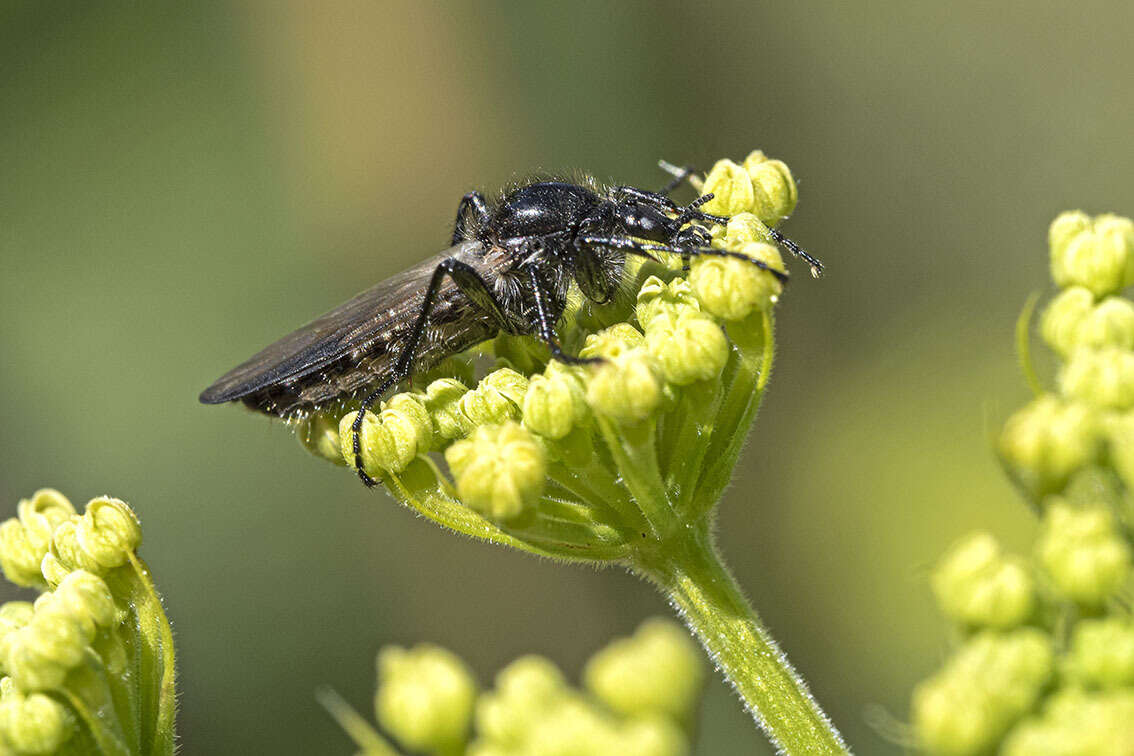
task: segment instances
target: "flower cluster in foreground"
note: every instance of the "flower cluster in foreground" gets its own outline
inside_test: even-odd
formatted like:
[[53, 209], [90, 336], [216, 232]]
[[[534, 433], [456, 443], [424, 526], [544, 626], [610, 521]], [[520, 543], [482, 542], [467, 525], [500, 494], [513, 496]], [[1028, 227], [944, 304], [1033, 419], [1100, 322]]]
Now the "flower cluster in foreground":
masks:
[[[583, 689], [572, 687], [552, 661], [532, 654], [515, 660], [496, 675], [494, 688], [481, 692], [463, 660], [443, 648], [422, 643], [411, 649], [387, 646], [377, 655], [378, 685], [374, 706], [377, 723], [401, 747], [421, 754], [484, 756], [677, 756], [689, 754], [693, 719], [704, 681], [704, 667], [697, 649], [680, 627], [664, 619], [647, 620], [631, 637], [616, 640], [588, 660], [583, 673]], [[391, 756], [398, 751], [335, 693], [322, 691], [323, 702], [366, 756]]]
[[113, 756], [169, 755], [174, 751], [174, 661], [171, 630], [146, 568], [135, 552], [142, 538], [136, 514], [122, 501], [104, 496], [90, 501], [81, 515], [59, 491], [43, 489], [18, 504], [18, 515], [0, 524], [0, 566], [10, 582], [41, 592], [35, 602], [13, 601], [0, 605], [0, 754], [109, 754]]
[[[710, 537], [714, 511], [730, 479], [770, 374], [773, 354], [773, 308], [784, 290], [780, 279], [750, 261], [784, 272], [783, 261], [769, 229], [794, 209], [798, 194], [788, 166], [757, 151], [741, 163], [719, 161], [704, 179], [691, 177], [692, 186], [713, 197], [703, 208], [730, 218], [705, 228], [714, 246], [734, 256], [695, 256], [684, 276], [678, 259], [628, 260], [628, 290], [636, 295], [602, 306], [579, 298], [564, 316], [564, 349], [597, 363], [571, 366], [551, 359], [546, 348], [529, 337], [502, 336], [455, 360], [363, 417], [359, 436], [363, 469], [401, 502], [435, 522], [463, 534], [560, 560], [622, 565], [655, 583], [669, 598], [715, 659], [775, 744], [792, 752], [842, 753], [846, 747], [762, 625], [721, 562]], [[354, 465], [353, 430], [358, 408], [348, 404], [310, 414], [297, 423], [298, 438], [311, 452], [338, 464]], [[494, 369], [473, 382], [474, 367], [488, 362]]]
[[1008, 419], [998, 442], [1004, 467], [1039, 517], [1039, 534], [1031, 557], [1006, 554], [991, 533], [973, 533], [951, 548], [933, 572], [932, 586], [942, 613], [961, 631], [961, 645], [938, 672], [915, 689], [912, 704], [913, 729], [919, 746], [930, 753], [964, 755], [996, 752], [1011, 756], [1117, 756], [1134, 753], [1134, 620], [1130, 609], [1134, 475], [1134, 304], [1120, 293], [1134, 281], [1134, 223], [1125, 218], [1069, 212], [1057, 217], [1050, 229], [1051, 272], [1061, 291], [1048, 305], [1041, 319], [1041, 335], [1061, 360], [1055, 390], [1043, 391], [1028, 364], [1027, 370], [1038, 397]]

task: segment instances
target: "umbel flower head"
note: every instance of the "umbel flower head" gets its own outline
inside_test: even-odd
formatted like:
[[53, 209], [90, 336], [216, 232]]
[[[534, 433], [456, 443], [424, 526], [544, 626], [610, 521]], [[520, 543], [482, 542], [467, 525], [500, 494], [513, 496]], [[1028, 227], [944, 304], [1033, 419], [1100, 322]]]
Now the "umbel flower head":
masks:
[[[398, 745], [413, 752], [433, 755], [464, 754], [471, 756], [533, 756], [552, 753], [567, 756], [685, 756], [690, 753], [691, 725], [703, 687], [705, 668], [697, 649], [685, 632], [670, 620], [648, 619], [631, 637], [618, 639], [596, 653], [585, 665], [583, 688], [573, 687], [552, 661], [537, 655], [522, 656], [500, 670], [491, 689], [480, 691], [472, 674], [460, 658], [440, 647], [424, 643], [410, 649], [390, 645], [379, 652], [375, 711], [377, 723]], [[366, 754], [395, 754], [395, 748], [344, 701], [331, 691], [322, 691], [321, 701]]]
[[135, 552], [142, 539], [137, 517], [125, 502], [104, 496], [90, 501], [81, 515], [59, 491], [44, 489], [18, 504], [18, 515], [0, 524], [0, 565], [11, 582], [42, 591], [34, 602], [13, 601], [0, 605], [0, 754], [98, 753], [113, 754], [173, 754], [174, 741], [174, 659], [170, 628], [146, 567]]
[[[607, 561], [631, 558], [647, 533], [651, 543], [709, 516], [727, 482], [769, 374], [772, 351], [773, 308], [784, 286], [772, 273], [740, 258], [747, 256], [781, 272], [785, 266], [765, 224], [776, 224], [796, 207], [797, 191], [787, 166], [756, 151], [741, 164], [720, 160], [700, 184], [715, 196], [704, 208], [730, 216], [727, 224], [707, 228], [715, 247], [741, 252], [741, 257], [695, 256], [686, 275], [679, 274], [679, 260], [629, 262], [634, 299], [601, 306], [581, 298], [571, 306], [565, 320], [576, 325], [564, 347], [598, 364], [571, 365], [555, 360], [533, 341], [505, 335], [448, 364], [434, 380], [388, 398], [377, 411], [364, 414], [359, 435], [363, 471], [382, 482], [397, 499], [453, 530], [562, 559]], [[307, 449], [334, 462], [355, 465], [353, 442], [357, 410], [338, 407], [305, 416], [297, 433]], [[480, 381], [466, 382], [475, 361], [497, 363]]]
[[[783, 295], [785, 266], [774, 241], [784, 238], [771, 228], [792, 212], [799, 197], [788, 167], [756, 151], [741, 163], [719, 161], [705, 178], [689, 177], [694, 187], [714, 196], [702, 208], [725, 222], [700, 221], [699, 235], [727, 255], [694, 255], [686, 273], [681, 260], [659, 251], [657, 259], [628, 259], [625, 296], [605, 305], [576, 296], [564, 314], [563, 350], [586, 361], [580, 365], [556, 360], [532, 338], [503, 335], [448, 363], [412, 389], [392, 396], [358, 422], [357, 405], [324, 409], [298, 420], [297, 435], [308, 450], [337, 464], [353, 465], [356, 420], [362, 472], [383, 484], [396, 499], [443, 526], [466, 535], [560, 560], [621, 564], [654, 582], [669, 596], [717, 660], [759, 722], [779, 747], [802, 752], [841, 753], [846, 747], [743, 598], [719, 560], [710, 533], [715, 508], [730, 479], [770, 374], [773, 354], [773, 309]], [[491, 365], [479, 382], [469, 379], [477, 365]]]
[[991, 533], [971, 534], [949, 550], [932, 574], [932, 586], [942, 613], [955, 624], [962, 642], [941, 670], [915, 688], [911, 708], [915, 744], [932, 754], [1079, 754], [1103, 756], [1134, 753], [1134, 620], [1130, 611], [1134, 558], [1130, 501], [1134, 491], [1134, 304], [1120, 293], [1134, 281], [1134, 226], [1129, 219], [1072, 212], [1057, 217], [1049, 231], [1051, 273], [1061, 290], [1046, 307], [1039, 326], [1043, 338], [1062, 361], [1050, 390], [1044, 391], [1028, 365], [1038, 396], [1006, 420], [998, 446], [1005, 470], [1039, 517], [1038, 536], [1030, 559], [1005, 553]]

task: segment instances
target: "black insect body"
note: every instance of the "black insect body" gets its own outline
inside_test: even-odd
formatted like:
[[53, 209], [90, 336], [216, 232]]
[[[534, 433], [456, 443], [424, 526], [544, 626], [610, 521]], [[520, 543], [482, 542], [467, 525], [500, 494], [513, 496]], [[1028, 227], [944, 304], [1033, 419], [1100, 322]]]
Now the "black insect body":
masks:
[[[665, 195], [690, 173], [686, 170], [660, 194], [626, 186], [611, 189], [557, 181], [541, 181], [521, 185], [490, 206], [477, 191], [464, 196], [458, 208], [451, 248], [368, 290], [270, 346], [223, 376], [199, 396], [206, 405], [239, 400], [255, 410], [287, 418], [335, 400], [361, 399], [362, 410], [355, 418], [353, 448], [359, 477], [369, 486], [376, 482], [362, 470], [359, 434], [363, 412], [399, 382], [502, 332], [531, 335], [545, 341], [555, 358], [570, 363], [589, 362], [563, 352], [555, 332], [573, 281], [585, 297], [600, 303], [611, 300], [621, 285], [626, 254], [652, 257], [655, 252], [675, 253], [687, 260], [696, 255], [734, 256], [756, 265], [785, 281], [787, 275], [743, 254], [709, 247], [709, 233], [699, 222], [727, 222], [697, 209], [712, 197], [707, 195], [682, 208]], [[774, 237], [816, 267], [819, 263], [775, 231]]]

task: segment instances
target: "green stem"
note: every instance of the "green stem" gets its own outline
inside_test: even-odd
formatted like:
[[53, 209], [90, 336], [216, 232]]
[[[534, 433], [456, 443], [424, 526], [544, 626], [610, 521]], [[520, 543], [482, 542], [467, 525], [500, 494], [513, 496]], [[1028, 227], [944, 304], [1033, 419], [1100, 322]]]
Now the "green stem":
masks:
[[720, 558], [704, 525], [696, 524], [680, 530], [675, 539], [641, 551], [635, 569], [657, 584], [668, 597], [739, 695], [759, 726], [781, 752], [789, 754], [848, 754], [849, 750], [838, 731], [821, 709], [742, 593]]

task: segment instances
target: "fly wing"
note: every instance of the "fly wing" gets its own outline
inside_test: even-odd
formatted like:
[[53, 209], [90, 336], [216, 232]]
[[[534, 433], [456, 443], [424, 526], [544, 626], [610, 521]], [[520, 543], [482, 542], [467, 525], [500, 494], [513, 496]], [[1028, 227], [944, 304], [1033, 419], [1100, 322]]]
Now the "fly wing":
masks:
[[[348, 301], [264, 349], [217, 380], [200, 395], [200, 402], [208, 404], [224, 403], [285, 384], [294, 383], [352, 356], [360, 360], [388, 341], [393, 334], [404, 335], [419, 314], [425, 291], [438, 264], [447, 258], [456, 257], [483, 270], [486, 264], [483, 245], [478, 242], [464, 242], [364, 291]], [[436, 300], [442, 309], [461, 296], [451, 279], [445, 278]]]

